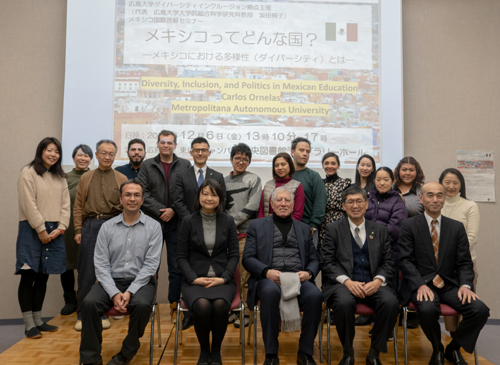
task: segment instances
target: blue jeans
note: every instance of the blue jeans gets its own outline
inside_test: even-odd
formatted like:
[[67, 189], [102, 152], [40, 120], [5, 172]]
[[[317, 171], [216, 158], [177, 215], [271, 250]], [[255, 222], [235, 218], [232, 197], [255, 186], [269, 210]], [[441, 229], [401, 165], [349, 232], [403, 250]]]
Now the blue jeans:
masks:
[[182, 275], [177, 263], [177, 242], [176, 227], [171, 224], [167, 222], [162, 224], [163, 232], [163, 239], [166, 245], [167, 251], [167, 261], [169, 276], [169, 282], [168, 299], [170, 303], [177, 302], [179, 301], [181, 292], [181, 285]]

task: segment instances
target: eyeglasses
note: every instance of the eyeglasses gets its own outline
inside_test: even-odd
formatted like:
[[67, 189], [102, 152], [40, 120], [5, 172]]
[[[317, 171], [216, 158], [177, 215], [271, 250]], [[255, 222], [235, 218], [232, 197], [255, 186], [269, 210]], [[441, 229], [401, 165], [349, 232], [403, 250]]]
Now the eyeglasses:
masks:
[[162, 141], [164, 140], [157, 142], [161, 145], [165, 145], [166, 144], [170, 146], [174, 145], [174, 142], [170, 141]]
[[99, 156], [100, 154], [103, 158], [108, 157], [113, 158], [115, 157], [115, 153], [109, 153], [103, 152], [99, 152]]
[[208, 153], [208, 149], [204, 148], [206, 149], [193, 149], [192, 151], [196, 154], [202, 153], [204, 154]]
[[348, 200], [343, 203], [347, 206], [355, 206], [353, 205], [361, 206], [364, 202], [365, 204], [365, 200], [359, 199], [357, 200]]
[[242, 162], [246, 164], [249, 163], [250, 160], [248, 158], [234, 157], [233, 160], [237, 163]]

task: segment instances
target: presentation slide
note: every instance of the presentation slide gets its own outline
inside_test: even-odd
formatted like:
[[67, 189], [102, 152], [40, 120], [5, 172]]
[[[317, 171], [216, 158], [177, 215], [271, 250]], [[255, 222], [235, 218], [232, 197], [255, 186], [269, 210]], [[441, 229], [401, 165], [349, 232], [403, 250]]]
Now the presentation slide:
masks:
[[[178, 136], [177, 156], [189, 158], [190, 142], [200, 136], [208, 139], [212, 152], [210, 163], [215, 166], [228, 166], [231, 146], [241, 142], [248, 144], [253, 151], [252, 166], [268, 166], [277, 153], [290, 151], [291, 141], [298, 136], [308, 138], [312, 144], [310, 166], [319, 168], [323, 154], [332, 151], [339, 154], [343, 168], [353, 167], [361, 154], [371, 154], [378, 163], [393, 167], [402, 156], [403, 144], [401, 44], [401, 1], [384, 0], [384, 6], [376, 0], [340, 1], [137, 1], [119, 0], [98, 2], [99, 13], [89, 12], [89, 1], [68, 3], [67, 69], [63, 129], [63, 145], [70, 150], [79, 143], [94, 145], [101, 138], [112, 138], [119, 147], [117, 162], [127, 162], [126, 149], [129, 139], [140, 138], [146, 142], [149, 158], [157, 154], [157, 133], [163, 129], [173, 130]], [[90, 30], [90, 25], [101, 24], [104, 18], [107, 23], [98, 30]], [[95, 20], [82, 20], [82, 10]], [[63, 164], [72, 164], [67, 152]]]

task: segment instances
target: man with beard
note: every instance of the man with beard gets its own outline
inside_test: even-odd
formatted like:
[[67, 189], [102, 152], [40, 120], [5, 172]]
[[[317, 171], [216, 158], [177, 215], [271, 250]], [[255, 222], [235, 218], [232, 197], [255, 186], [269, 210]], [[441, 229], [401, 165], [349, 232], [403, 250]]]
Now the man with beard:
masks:
[[125, 175], [129, 179], [136, 179], [138, 175], [143, 161], [144, 161], [146, 153], [145, 148], [145, 142], [140, 139], [133, 139], [129, 141], [128, 146], [127, 154], [129, 158], [130, 162], [127, 164], [117, 167], [115, 170]]

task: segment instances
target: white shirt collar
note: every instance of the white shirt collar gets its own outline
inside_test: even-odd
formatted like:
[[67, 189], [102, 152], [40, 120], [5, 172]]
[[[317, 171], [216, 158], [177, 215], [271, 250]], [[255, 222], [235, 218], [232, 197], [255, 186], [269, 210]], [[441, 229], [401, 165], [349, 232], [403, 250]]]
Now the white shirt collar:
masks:
[[355, 228], [357, 227], [361, 230], [359, 231], [364, 231], [365, 229], [365, 219], [363, 219], [363, 221], [358, 227], [355, 223], [354, 224], [348, 216], [348, 220], [351, 231], [354, 232]]
[[433, 218], [428, 215], [426, 211], [424, 211], [424, 215], [428, 224], [428, 227], [432, 228], [431, 223], [432, 225], [432, 220], [436, 219], [438, 223], [439, 228], [441, 224], [441, 220], [442, 216], [441, 213], [437, 218]]

